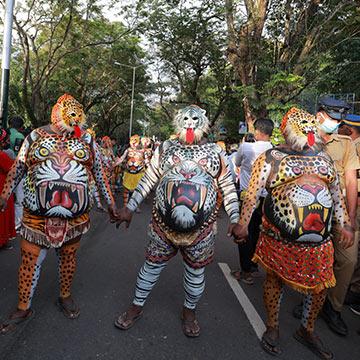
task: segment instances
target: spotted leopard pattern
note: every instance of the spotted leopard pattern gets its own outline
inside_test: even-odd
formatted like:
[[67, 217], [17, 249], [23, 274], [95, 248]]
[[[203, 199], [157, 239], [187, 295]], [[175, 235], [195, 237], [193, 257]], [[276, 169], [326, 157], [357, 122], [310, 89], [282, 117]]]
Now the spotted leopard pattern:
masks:
[[86, 117], [82, 105], [74, 98], [68, 94], [63, 94], [57, 101], [52, 110], [51, 117], [51, 123], [62, 131], [65, 132], [71, 132], [74, 130], [74, 126], [78, 126], [81, 128], [85, 125]]
[[[319, 124], [315, 116], [312, 115], [301, 109], [295, 108], [291, 108], [286, 114], [283, 119], [281, 124], [280, 129], [283, 135], [286, 139], [287, 144], [293, 149], [291, 150], [301, 151], [308, 147], [317, 152], [321, 151], [325, 147], [320, 136], [319, 137], [318, 128]], [[312, 140], [309, 139], [312, 137]]]
[[[321, 236], [324, 241], [329, 234], [332, 216], [342, 226], [349, 221], [335, 168], [330, 158], [324, 151], [314, 155], [302, 155], [283, 149], [269, 149], [255, 161], [247, 195], [243, 205], [240, 223], [247, 224], [263, 188], [269, 192], [264, 205], [264, 211], [270, 222], [282, 231], [283, 237], [289, 240], [299, 238], [304, 231], [304, 208], [319, 214], [315, 215], [325, 223], [324, 227], [321, 231]], [[318, 178], [316, 186], [308, 186], [307, 179]]]

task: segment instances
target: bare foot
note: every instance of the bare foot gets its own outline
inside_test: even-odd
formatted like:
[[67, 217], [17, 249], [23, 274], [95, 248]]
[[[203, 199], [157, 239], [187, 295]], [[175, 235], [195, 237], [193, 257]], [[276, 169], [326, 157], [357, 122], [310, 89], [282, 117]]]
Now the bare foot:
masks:
[[182, 315], [181, 320], [182, 318], [182, 329], [185, 335], [189, 337], [198, 337], [200, 334], [200, 327], [196, 318], [195, 310], [189, 309], [185, 307], [183, 307]]
[[143, 313], [143, 308], [144, 307], [133, 304], [131, 304], [129, 308], [122, 314], [116, 319], [114, 325], [118, 328], [123, 330], [127, 330], [132, 327], [135, 323], [136, 321], [140, 319]]

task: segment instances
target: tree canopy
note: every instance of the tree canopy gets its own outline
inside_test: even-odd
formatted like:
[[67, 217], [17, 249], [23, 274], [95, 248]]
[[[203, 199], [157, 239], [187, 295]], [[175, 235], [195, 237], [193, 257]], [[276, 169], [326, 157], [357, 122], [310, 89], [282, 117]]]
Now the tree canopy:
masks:
[[[14, 18], [14, 35], [11, 70], [10, 113], [23, 115], [33, 127], [47, 123], [52, 106], [62, 93], [69, 92], [83, 103], [90, 123], [100, 135], [107, 134], [125, 139], [128, 133], [133, 70], [136, 65], [134, 131], [164, 138], [172, 134], [171, 120], [176, 109], [187, 104], [197, 104], [206, 109], [214, 132], [222, 125], [226, 126], [228, 138], [236, 139], [239, 121], [251, 122], [260, 116], [268, 116], [278, 121], [286, 110], [294, 104], [306, 104], [305, 99], [310, 99], [309, 110], [313, 110], [317, 95], [327, 93], [354, 93], [357, 99], [360, 94], [357, 86], [360, 76], [358, 57], [360, 46], [360, 1], [346, 0], [223, 0], [139, 0], [134, 3], [114, 1], [107, 2], [94, 0], [25, 0], [17, 2]], [[122, 10], [120, 15], [114, 14], [114, 3]], [[4, 8], [5, 1], [0, 1]]]

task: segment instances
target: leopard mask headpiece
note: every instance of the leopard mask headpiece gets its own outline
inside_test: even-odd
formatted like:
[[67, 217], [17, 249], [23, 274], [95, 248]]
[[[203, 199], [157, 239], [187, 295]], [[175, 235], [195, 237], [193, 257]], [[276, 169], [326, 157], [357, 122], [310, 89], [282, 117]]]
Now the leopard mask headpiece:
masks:
[[129, 142], [130, 148], [134, 149], [138, 149], [140, 145], [140, 136], [137, 134], [131, 136]]
[[179, 136], [179, 140], [184, 143], [188, 144], [199, 143], [202, 138], [203, 138], [204, 134], [208, 132], [209, 128], [209, 121], [205, 114], [206, 114], [206, 111], [195, 105], [191, 105], [179, 110], [175, 116], [174, 123], [175, 129]]
[[318, 122], [315, 116], [303, 110], [293, 107], [287, 112], [283, 118], [280, 128], [287, 144], [294, 150], [300, 152], [304, 150], [308, 147], [317, 153], [322, 150], [324, 146], [323, 142], [318, 133]]
[[81, 137], [81, 132], [86, 122], [86, 117], [84, 112], [83, 107], [75, 98], [68, 94], [64, 94], [58, 99], [56, 104], [53, 106], [51, 116], [51, 123], [56, 127], [63, 133], [73, 133], [77, 137]]

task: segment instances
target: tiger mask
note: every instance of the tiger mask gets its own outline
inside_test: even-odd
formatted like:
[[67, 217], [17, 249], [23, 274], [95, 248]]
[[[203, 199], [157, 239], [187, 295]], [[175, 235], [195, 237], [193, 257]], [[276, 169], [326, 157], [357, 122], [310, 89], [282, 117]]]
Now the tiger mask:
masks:
[[132, 136], [131, 135], [129, 142], [130, 148], [134, 149], [138, 149], [140, 145], [140, 136], [136, 134]]
[[209, 129], [209, 121], [205, 114], [206, 114], [206, 111], [195, 105], [191, 105], [178, 111], [174, 119], [174, 124], [176, 131], [179, 135], [179, 139], [182, 143], [191, 144], [200, 142], [204, 135], [204, 133], [207, 133]]
[[51, 116], [51, 123], [63, 133], [74, 133], [76, 137], [80, 137], [82, 128], [83, 128], [86, 122], [86, 117], [84, 112], [83, 107], [75, 98], [68, 94], [64, 94], [58, 99], [56, 104], [53, 106]]
[[318, 133], [318, 123], [316, 117], [303, 110], [292, 107], [285, 115], [282, 121], [280, 128], [287, 144], [295, 151], [301, 152], [309, 148], [315, 152], [319, 152], [323, 149], [324, 145], [322, 140]]

